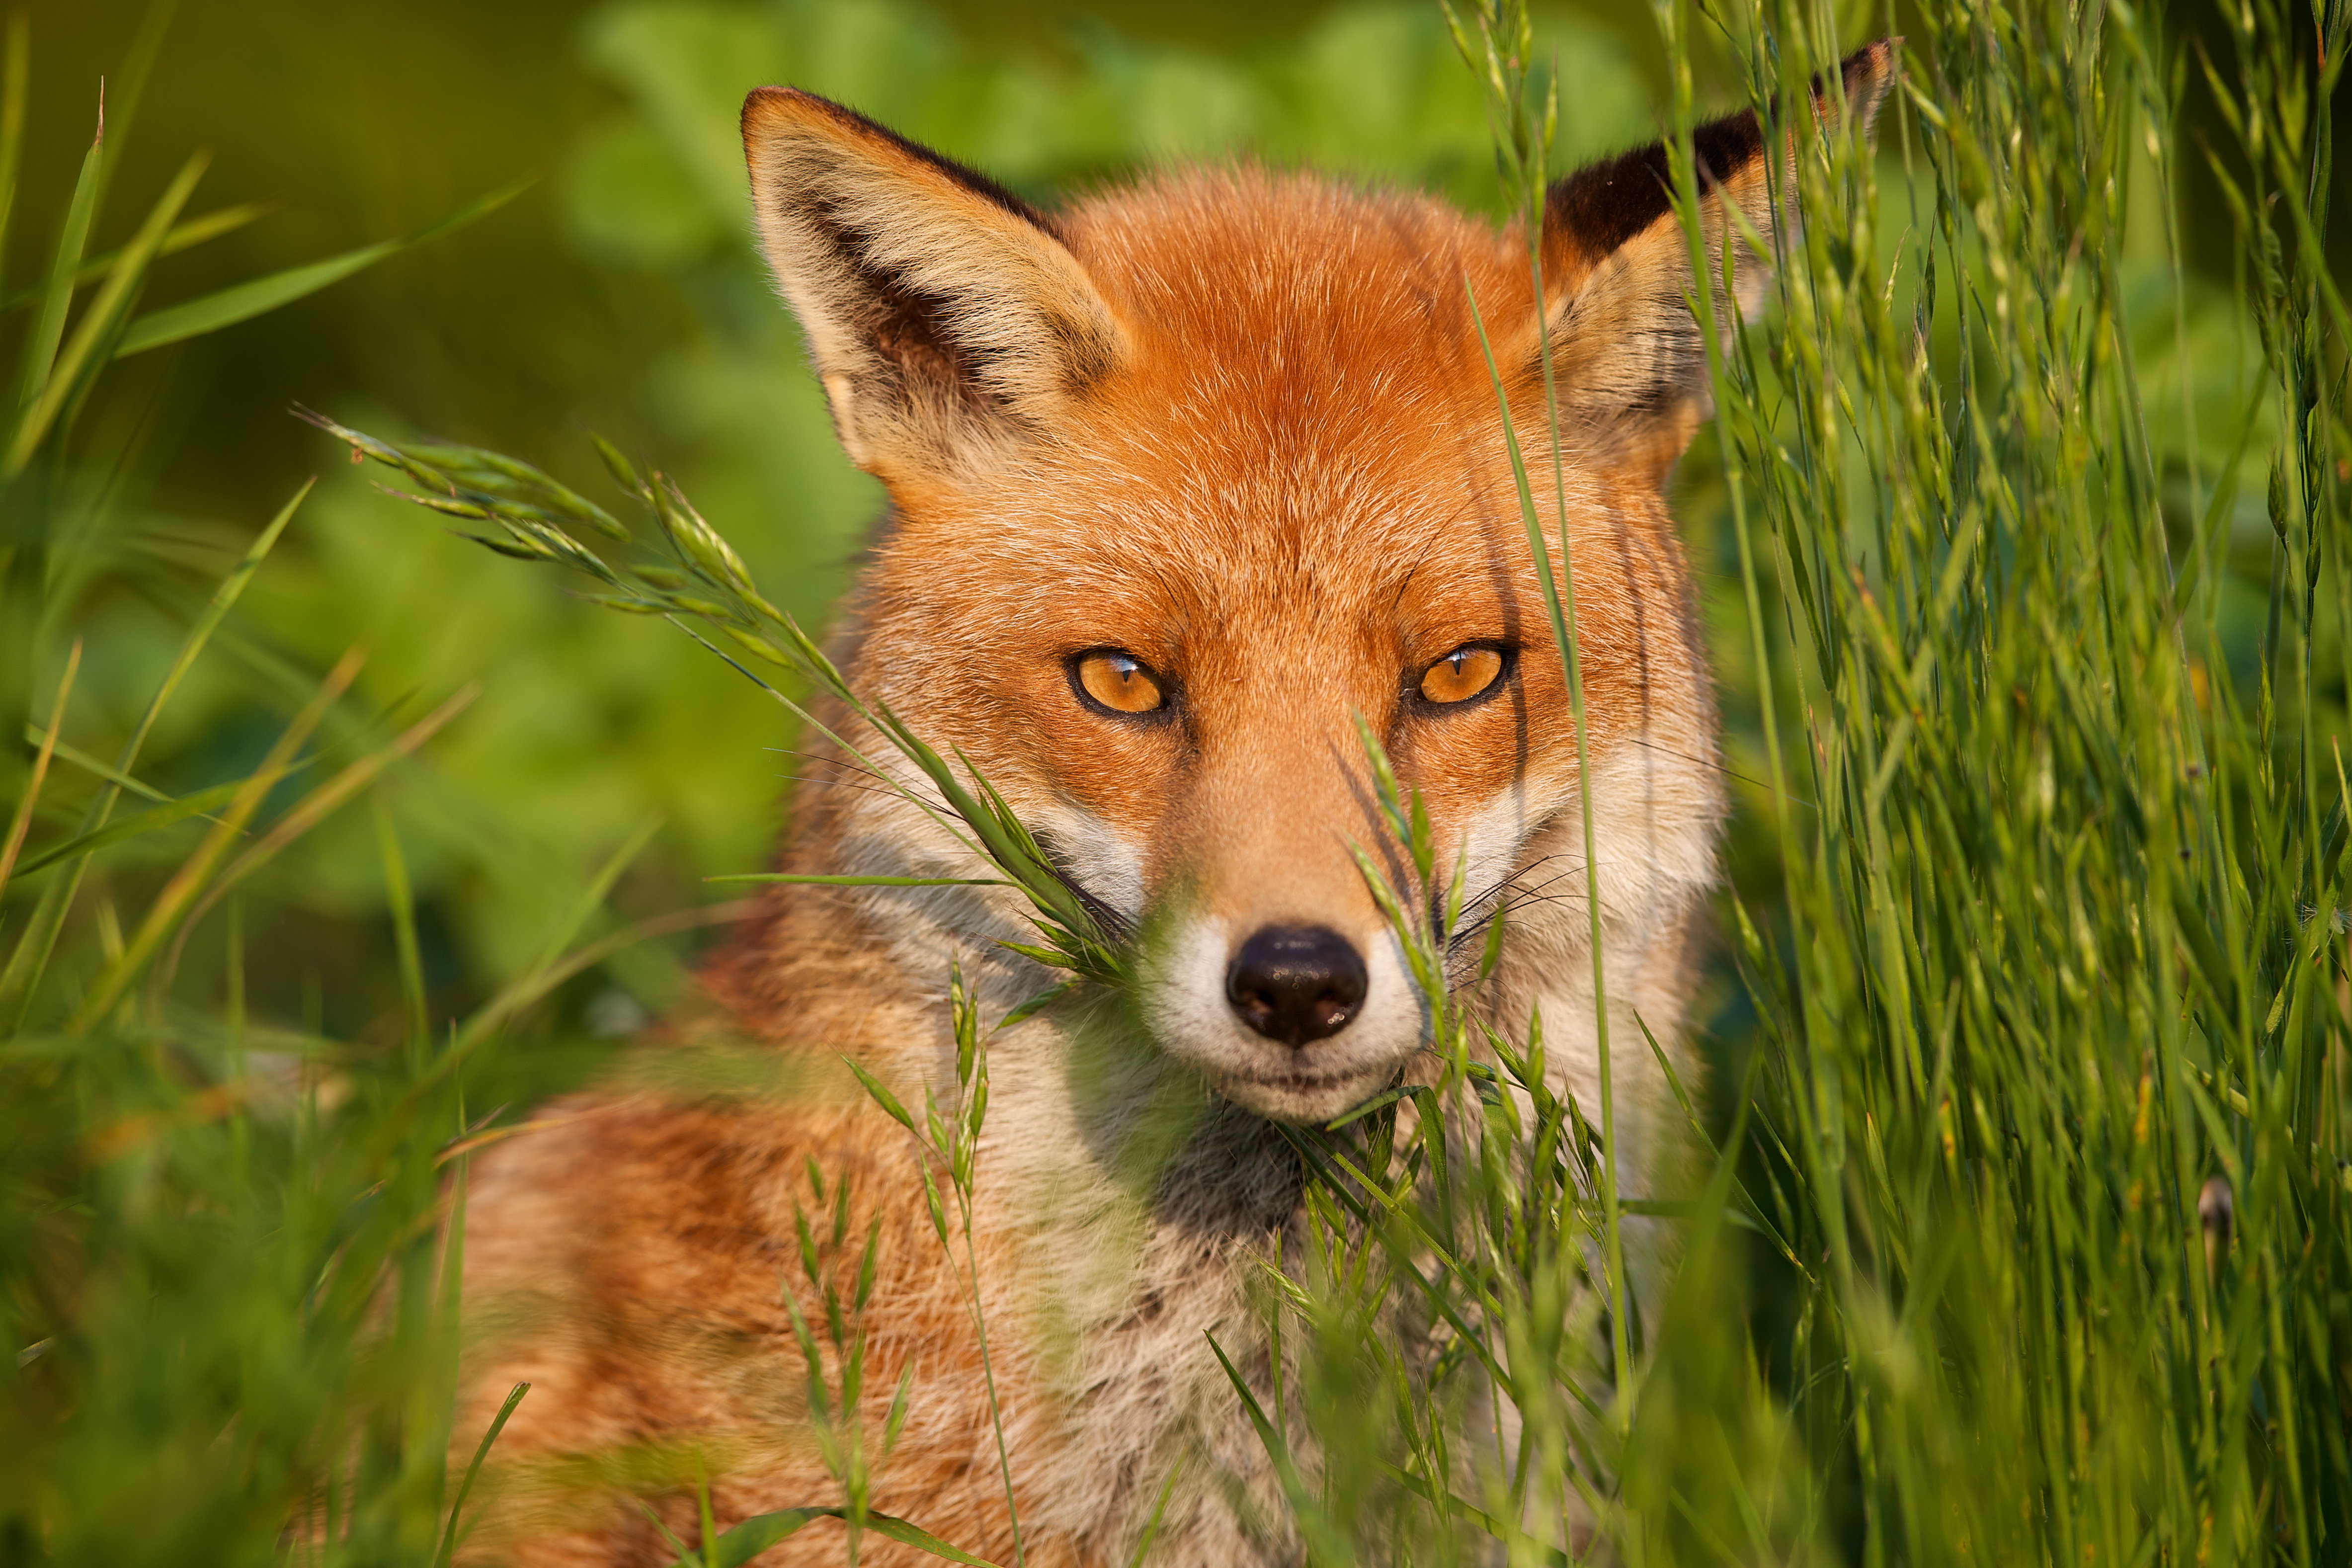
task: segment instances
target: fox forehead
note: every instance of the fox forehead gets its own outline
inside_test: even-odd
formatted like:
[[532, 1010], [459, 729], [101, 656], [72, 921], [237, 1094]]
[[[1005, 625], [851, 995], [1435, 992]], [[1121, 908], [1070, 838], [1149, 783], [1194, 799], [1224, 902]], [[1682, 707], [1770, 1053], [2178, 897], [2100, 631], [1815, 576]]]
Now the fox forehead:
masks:
[[[1141, 186], [1093, 197], [1060, 220], [1065, 241], [1102, 289], [1135, 346], [1129, 393], [1154, 398], [1180, 427], [1224, 431], [1278, 454], [1296, 442], [1318, 447], [1351, 440], [1373, 448], [1432, 416], [1448, 420], [1494, 403], [1469, 300], [1496, 322], [1517, 322], [1528, 313], [1530, 286], [1525, 248], [1439, 201], [1400, 192], [1359, 192], [1317, 176], [1245, 169], [1168, 175]], [[1372, 407], [1391, 411], [1394, 427], [1348, 432]]]
[[[1252, 620], [1269, 595], [1286, 607], [1289, 626], [1325, 638], [1335, 626], [1374, 626], [1433, 658], [1465, 639], [1517, 637], [1537, 584], [1496, 426], [1496, 398], [1468, 300], [1516, 321], [1530, 298], [1525, 259], [1491, 229], [1427, 198], [1353, 191], [1311, 177], [1242, 171], [1183, 175], [1089, 200], [1055, 226], [1120, 320], [1129, 352], [1010, 462], [949, 486], [900, 486], [900, 523], [887, 550], [935, 583], [961, 579], [956, 600], [1007, 599], [993, 626], [1050, 626], [1069, 648], [1110, 639], [1144, 657], [1168, 657], [1187, 640], [1275, 631]], [[1595, 480], [1572, 475], [1580, 510], [1601, 496]]]

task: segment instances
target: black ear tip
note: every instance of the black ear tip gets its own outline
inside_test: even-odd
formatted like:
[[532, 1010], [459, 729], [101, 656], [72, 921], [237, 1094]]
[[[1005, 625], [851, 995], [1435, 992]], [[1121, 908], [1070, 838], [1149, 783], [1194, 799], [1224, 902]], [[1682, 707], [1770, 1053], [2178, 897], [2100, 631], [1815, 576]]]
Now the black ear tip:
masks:
[[1896, 58], [1905, 40], [1902, 36], [1889, 36], [1857, 49], [1841, 61], [1841, 82], [1849, 99], [1874, 102], [1884, 93], [1896, 73]]
[[1056, 232], [1050, 218], [1016, 194], [985, 175], [907, 137], [848, 106], [802, 89], [782, 86], [764, 86], [752, 89], [744, 101], [740, 123], [745, 146], [756, 170], [762, 142], [808, 137], [842, 153], [872, 157], [878, 153], [883, 162], [928, 170], [973, 195], [1052, 235]]

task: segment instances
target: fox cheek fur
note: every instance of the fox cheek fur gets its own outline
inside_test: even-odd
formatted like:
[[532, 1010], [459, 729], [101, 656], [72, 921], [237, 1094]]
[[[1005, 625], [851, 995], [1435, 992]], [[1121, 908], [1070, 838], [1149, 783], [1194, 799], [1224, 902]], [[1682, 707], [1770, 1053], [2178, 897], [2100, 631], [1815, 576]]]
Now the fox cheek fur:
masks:
[[[832, 1501], [834, 1483], [794, 1432], [798, 1360], [781, 1296], [808, 1165], [845, 1182], [881, 1237], [866, 1386], [915, 1371], [915, 1412], [871, 1501], [997, 1561], [1013, 1555], [991, 1411], [1002, 1413], [1028, 1557], [1079, 1564], [1123, 1559], [1181, 1456], [1154, 1561], [1198, 1565], [1286, 1561], [1278, 1485], [1202, 1338], [1213, 1331], [1253, 1376], [1269, 1370], [1244, 1282], [1297, 1217], [1297, 1158], [1269, 1121], [1322, 1121], [1414, 1071], [1428, 1019], [1354, 855], [1381, 857], [1412, 899], [1371, 802], [1360, 721], [1427, 803], [1442, 875], [1468, 867], [1453, 973], [1469, 986], [1490, 921], [1507, 921], [1499, 963], [1470, 1002], [1509, 1031], [1541, 1007], [1551, 1071], [1590, 1104], [1600, 1073], [1581, 800], [1589, 793], [1611, 1031], [1680, 1055], [1692, 926], [1723, 812], [1714, 715], [1684, 561], [1660, 489], [1706, 405], [1685, 234], [1667, 206], [1664, 150], [1642, 149], [1560, 181], [1547, 196], [1536, 298], [1524, 229], [1496, 230], [1429, 199], [1249, 169], [1169, 173], [1054, 215], [829, 101], [773, 87], [747, 100], [742, 123], [762, 247], [805, 336], [844, 448], [888, 488], [891, 518], [846, 608], [838, 647], [851, 681], [993, 784], [1139, 961], [1132, 995], [1046, 1014], [994, 1039], [971, 1280], [997, 1359], [983, 1376], [960, 1283], [932, 1242], [912, 1143], [835, 1068], [847, 1055], [912, 1103], [955, 1089], [944, 976], [959, 962], [993, 1018], [1051, 978], [997, 945], [1034, 934], [1010, 889], [778, 887], [704, 975], [715, 1016], [677, 1028], [751, 1042], [807, 1087], [791, 1099], [709, 1100], [618, 1088], [576, 1098], [478, 1163], [467, 1220], [468, 1302], [509, 1327], [473, 1352], [469, 1415], [523, 1376], [536, 1384], [500, 1444], [509, 1477], [614, 1474], [613, 1454], [719, 1457], [719, 1518]], [[989, 872], [945, 830], [829, 749], [841, 787], [804, 791], [781, 864], [793, 872], [973, 879]], [[1567, 520], [1588, 708], [1589, 782], [1499, 425], [1482, 322], [1528, 451], [1549, 453], [1539, 349], [1553, 350], [1564, 464], [1531, 463], [1538, 516]], [[1774, 228], [1765, 141], [1747, 115], [1697, 132], [1706, 238]], [[666, 1561], [659, 1536], [610, 1495], [573, 1509], [562, 1531], [481, 1549], [542, 1563]], [[1895, 68], [1886, 44], [1856, 54], [1816, 110], [1868, 121]], [[1638, 1132], [1659, 1084], [1645, 1049], [1615, 1053], [1620, 1125]], [[1767, 258], [1742, 247], [1738, 261], [1725, 311], [1759, 300]], [[839, 1555], [812, 1530], [794, 1562]]]

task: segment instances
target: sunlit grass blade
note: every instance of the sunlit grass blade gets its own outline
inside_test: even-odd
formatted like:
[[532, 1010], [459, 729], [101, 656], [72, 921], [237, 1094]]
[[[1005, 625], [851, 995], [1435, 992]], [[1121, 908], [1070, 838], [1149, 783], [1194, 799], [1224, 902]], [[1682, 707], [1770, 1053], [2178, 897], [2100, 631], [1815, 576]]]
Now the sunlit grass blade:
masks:
[[121, 358], [221, 330], [297, 301], [390, 258], [452, 233], [500, 208], [527, 188], [531, 181], [518, 181], [467, 204], [439, 221], [404, 238], [380, 242], [236, 285], [132, 319], [113, 351], [114, 357]]
[[[258, 534], [234, 568], [221, 581], [174, 653], [173, 660], [150, 698], [110, 772], [128, 778], [155, 722], [315, 485], [307, 479]], [[78, 858], [45, 889], [0, 977], [0, 1026], [18, 1027], [31, 1005], [36, 986], [49, 961], [69, 905], [79, 887], [87, 855]], [[86, 835], [105, 826], [123, 786], [110, 781], [87, 810], [79, 830]]]
[[[156, 252], [157, 258], [169, 257], [238, 230], [278, 210], [279, 204], [272, 201], [251, 201], [234, 205], [178, 222], [167, 232]], [[122, 255], [120, 248], [95, 256], [84, 262], [73, 280], [78, 289], [103, 278]], [[26, 309], [40, 298], [40, 289], [28, 288], [0, 299], [0, 313]]]
[[[0, 894], [4, 894], [18, 866], [19, 858], [56, 746], [81, 658], [82, 645], [78, 639], [72, 647], [53, 702], [51, 721], [42, 736], [27, 784], [12, 816], [5, 839], [0, 841]], [[26, 870], [37, 868], [37, 861], [26, 865]]]
[[448, 1508], [447, 1522], [434, 1561], [435, 1568], [449, 1568], [456, 1550], [465, 1505], [490, 1451], [505, 1426], [531, 1387], [529, 1382], [516, 1384], [499, 1407], [471, 1458]]
[[[5, 61], [0, 61], [0, 256], [4, 256], [14, 214], [22, 166], [30, 56], [30, 12], [20, 7], [10, 14], [6, 26]], [[35, 296], [29, 291], [24, 297], [27, 301]]]
[[81, 266], [100, 191], [101, 169], [106, 158], [104, 98], [101, 90], [97, 130], [84, 158], [58, 237], [48, 275], [36, 315], [24, 341], [16, 411], [8, 426], [11, 448], [26, 412], [47, 384], [64, 332], [78, 272]]
[[199, 894], [235, 839], [259, 807], [265, 796], [288, 772], [301, 747], [357, 674], [364, 656], [354, 648], [331, 670], [312, 700], [289, 723], [257, 769], [245, 780], [214, 828], [158, 894], [135, 935], [93, 986], [74, 1015], [68, 1032], [84, 1032], [103, 1017]]
[[230, 781], [110, 822], [106, 826], [75, 837], [25, 858], [17, 869], [27, 876], [58, 862], [95, 852], [108, 847], [153, 833], [194, 817], [205, 816], [230, 802], [242, 786], [242, 781]]
[[[86, 378], [95, 375], [163, 239], [208, 163], [208, 155], [200, 153], [190, 158], [159, 200], [130, 244], [124, 247], [82, 315], [70, 340], [45, 372], [27, 405], [23, 409], [0, 463], [0, 485], [19, 478], [68, 406], [85, 391]], [[70, 271], [61, 284], [70, 294]]]
[[168, 955], [154, 972], [153, 981], [158, 989], [169, 985], [190, 931], [226, 894], [376, 781], [391, 764], [413, 754], [472, 703], [479, 689], [469, 684], [389, 742], [347, 765], [289, 808], [262, 838], [232, 862], [206, 887], [180, 926]]

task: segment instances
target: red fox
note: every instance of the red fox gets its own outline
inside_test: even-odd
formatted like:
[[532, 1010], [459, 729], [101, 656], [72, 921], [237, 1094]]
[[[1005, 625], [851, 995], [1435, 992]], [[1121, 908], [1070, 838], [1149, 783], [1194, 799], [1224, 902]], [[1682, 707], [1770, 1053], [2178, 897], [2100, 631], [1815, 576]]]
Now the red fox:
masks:
[[[810, 1431], [806, 1372], [787, 1300], [815, 1321], [796, 1217], [850, 1192], [850, 1235], [877, 1237], [861, 1409], [875, 1428], [907, 1368], [912, 1404], [870, 1503], [998, 1563], [1043, 1564], [1122, 1563], [1159, 1508], [1152, 1563], [1206, 1567], [1295, 1560], [1272, 1468], [1204, 1335], [1263, 1375], [1270, 1361], [1247, 1279], [1301, 1224], [1299, 1160], [1277, 1124], [1324, 1122], [1422, 1068], [1428, 1018], [1349, 846], [1381, 842], [1357, 715], [1425, 801], [1441, 857], [1481, 895], [1454, 934], [1475, 975], [1482, 919], [1508, 901], [1508, 938], [1469, 1004], [1506, 1029], [1540, 1007], [1557, 1084], [1591, 1106], [1600, 1090], [1580, 784], [1568, 687], [1517, 500], [1472, 294], [1528, 451], [1549, 451], [1538, 353], [1548, 334], [1557, 370], [1611, 1030], [1680, 1054], [1696, 922], [1726, 810], [1711, 692], [1687, 571], [1662, 489], [1709, 402], [1685, 235], [1670, 209], [1662, 144], [1604, 161], [1550, 186], [1540, 221], [1543, 298], [1535, 298], [1525, 230], [1479, 222], [1430, 198], [1247, 167], [1167, 172], [1052, 213], [842, 107], [799, 90], [761, 88], [741, 114], [758, 231], [852, 458], [884, 482], [891, 504], [836, 637], [848, 679], [997, 788], [1090, 911], [1137, 955], [1131, 995], [1081, 1017], [1050, 1010], [995, 1037], [972, 1224], [987, 1368], [960, 1273], [931, 1231], [919, 1147], [839, 1064], [845, 1056], [910, 1104], [956, 1092], [950, 964], [994, 1020], [1053, 977], [1000, 944], [1035, 939], [1012, 888], [777, 885], [703, 975], [714, 1021], [795, 1079], [790, 1096], [617, 1087], [578, 1098], [478, 1162], [468, 1205], [465, 1291], [481, 1331], [459, 1428], [469, 1444], [510, 1384], [532, 1384], [497, 1447], [497, 1503], [473, 1551], [528, 1564], [664, 1563], [677, 1554], [645, 1508], [692, 1540], [700, 1474], [718, 1521], [842, 1500]], [[788, 873], [979, 879], [991, 873], [940, 824], [830, 752], [843, 787], [803, 790], [778, 864]], [[1774, 228], [1764, 135], [1748, 114], [1696, 132], [1708, 241]], [[1648, 1050], [1617, 1050], [1614, 1088], [1632, 1171], [1664, 1131]], [[1895, 69], [1887, 43], [1843, 63], [1844, 100], [1864, 124]], [[1741, 244], [1722, 310], [1759, 301], [1768, 258]], [[778, 1554], [798, 1563], [846, 1560], [842, 1529], [805, 1529]], [[866, 1563], [929, 1560], [868, 1534]], [[1540, 514], [1556, 505], [1549, 461], [1529, 465]]]

